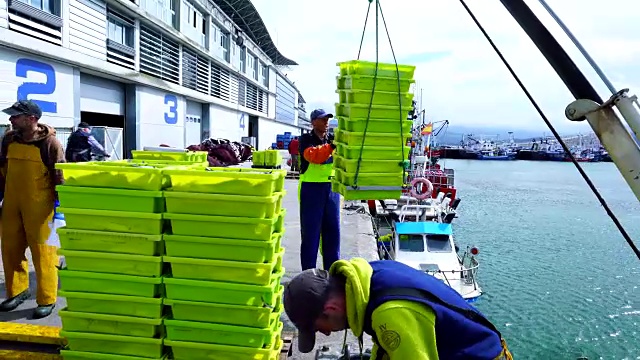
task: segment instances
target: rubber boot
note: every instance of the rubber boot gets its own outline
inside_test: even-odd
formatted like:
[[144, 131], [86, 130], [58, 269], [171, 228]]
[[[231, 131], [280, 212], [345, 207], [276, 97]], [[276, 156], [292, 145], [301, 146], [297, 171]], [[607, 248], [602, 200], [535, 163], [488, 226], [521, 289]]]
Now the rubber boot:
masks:
[[27, 300], [31, 295], [27, 289], [21, 293], [0, 303], [0, 312], [9, 312], [14, 310]]
[[39, 305], [34, 311], [32, 317], [34, 319], [39, 319], [44, 318], [52, 314], [53, 311], [55, 307], [55, 304], [51, 304], [49, 305]]

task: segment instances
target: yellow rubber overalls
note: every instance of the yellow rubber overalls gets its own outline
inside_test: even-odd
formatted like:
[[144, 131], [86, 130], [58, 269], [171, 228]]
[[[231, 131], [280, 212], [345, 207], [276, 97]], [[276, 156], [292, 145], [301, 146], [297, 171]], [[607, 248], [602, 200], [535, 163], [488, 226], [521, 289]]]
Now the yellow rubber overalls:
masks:
[[54, 213], [54, 190], [49, 172], [42, 160], [39, 148], [35, 145], [12, 142], [8, 147], [6, 168], [2, 169], [5, 176], [5, 193], [2, 216], [1, 248], [7, 298], [15, 297], [29, 288], [28, 264], [25, 254], [27, 247], [31, 250], [37, 281], [36, 301], [38, 305], [46, 305], [55, 304], [57, 297], [58, 280], [57, 267], [58, 263], [57, 248], [46, 244], [51, 231], [49, 226]]

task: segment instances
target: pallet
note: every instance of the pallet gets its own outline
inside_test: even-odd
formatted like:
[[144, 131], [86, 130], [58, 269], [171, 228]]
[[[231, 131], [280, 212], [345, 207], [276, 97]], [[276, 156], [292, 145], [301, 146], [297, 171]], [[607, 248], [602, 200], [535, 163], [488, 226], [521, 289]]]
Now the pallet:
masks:
[[288, 171], [288, 172], [285, 178], [288, 179], [299, 179], [300, 175], [299, 176], [299, 172], [295, 171]]
[[292, 346], [295, 333], [283, 332], [282, 335], [282, 340], [284, 344], [283, 345], [280, 356], [280, 360], [285, 360], [291, 357], [293, 352]]
[[255, 165], [251, 165], [251, 168], [260, 169], [271, 169], [275, 170], [283, 168], [282, 167], [281, 165], [275, 166], [265, 166]]

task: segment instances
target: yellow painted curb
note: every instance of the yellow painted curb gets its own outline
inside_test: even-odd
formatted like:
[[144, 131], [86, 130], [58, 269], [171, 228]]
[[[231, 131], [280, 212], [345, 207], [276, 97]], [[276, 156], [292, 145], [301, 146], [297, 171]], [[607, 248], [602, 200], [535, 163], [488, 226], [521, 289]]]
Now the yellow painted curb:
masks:
[[42, 353], [30, 352], [17, 351], [13, 350], [0, 350], [0, 359], [5, 360], [61, 360], [63, 359], [61, 355], [53, 354]]
[[[0, 323], [0, 341], [14, 341], [18, 342], [42, 344], [53, 345], [59, 345], [61, 346], [66, 344], [66, 340], [59, 336], [60, 328], [58, 327], [27, 324], [11, 323], [3, 322], [5, 323]], [[0, 356], [0, 359], [5, 359], [5, 357]]]

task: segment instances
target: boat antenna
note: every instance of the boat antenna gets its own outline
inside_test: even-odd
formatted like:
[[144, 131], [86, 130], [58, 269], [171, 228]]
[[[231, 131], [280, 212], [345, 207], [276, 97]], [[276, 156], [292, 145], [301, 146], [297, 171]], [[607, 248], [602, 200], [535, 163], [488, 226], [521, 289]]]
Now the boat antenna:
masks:
[[540, 107], [500, 50], [464, 0], [459, 1], [478, 28], [482, 33], [520, 87], [524, 93], [561, 146], [585, 181], [617, 228], [636, 256], [640, 259], [640, 251], [617, 217], [612, 211], [605, 200], [602, 196], [599, 191], [577, 161], [555, 128], [551, 123]]

